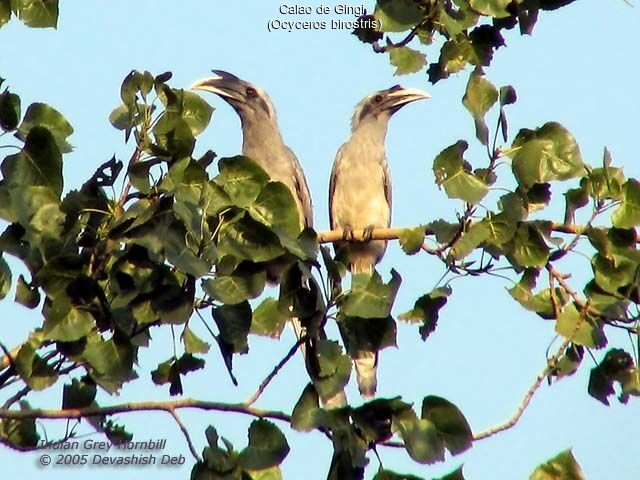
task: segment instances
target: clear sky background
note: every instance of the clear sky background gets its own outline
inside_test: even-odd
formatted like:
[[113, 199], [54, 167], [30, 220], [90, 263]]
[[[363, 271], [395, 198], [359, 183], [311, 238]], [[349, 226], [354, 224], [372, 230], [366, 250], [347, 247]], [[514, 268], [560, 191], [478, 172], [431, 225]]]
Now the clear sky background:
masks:
[[[58, 31], [29, 29], [15, 20], [0, 30], [0, 74], [24, 102], [45, 101], [64, 113], [74, 127], [74, 152], [65, 157], [66, 190], [78, 187], [113, 154], [126, 161], [132, 148], [108, 122], [108, 115], [119, 103], [120, 80], [132, 69], [175, 73], [170, 85], [183, 88], [219, 67], [262, 86], [275, 102], [284, 139], [300, 158], [313, 196], [316, 229], [328, 229], [327, 194], [330, 170], [337, 148], [347, 139], [353, 106], [365, 95], [397, 83], [430, 91], [433, 99], [408, 106], [393, 118], [386, 143], [394, 187], [394, 226], [411, 226], [441, 218], [453, 220], [459, 203], [450, 201], [433, 185], [432, 160], [442, 149], [461, 138], [473, 139], [473, 122], [460, 102], [469, 72], [431, 86], [424, 72], [397, 79], [385, 55], [377, 55], [346, 31], [267, 32], [267, 21], [282, 18], [277, 1], [220, 2], [216, 1], [113, 0], [62, 2]], [[555, 12], [541, 14], [532, 37], [520, 37], [516, 31], [507, 32], [508, 48], [500, 49], [486, 75], [496, 85], [514, 84], [520, 99], [508, 110], [512, 134], [553, 120], [562, 123], [576, 136], [586, 162], [600, 165], [604, 146], [610, 147], [616, 166], [624, 166], [627, 176], [640, 176], [637, 148], [639, 100], [638, 93], [639, 11], [622, 0], [582, 0]], [[476, 432], [508, 420], [545, 363], [545, 351], [554, 337], [554, 324], [523, 310], [505, 291], [512, 283], [487, 277], [454, 282], [454, 295], [443, 311], [437, 331], [423, 344], [415, 326], [399, 325], [398, 348], [385, 350], [381, 356], [378, 394], [382, 397], [400, 394], [418, 406], [425, 394], [441, 395], [459, 406]], [[587, 355], [579, 374], [539, 391], [516, 428], [475, 445], [468, 453], [431, 467], [414, 464], [403, 451], [379, 449], [385, 467], [431, 478], [447, 473], [463, 463], [466, 479], [525, 479], [538, 464], [571, 446], [590, 480], [637, 479], [638, 400], [622, 407], [614, 398], [608, 409], [585, 393], [592, 362]], [[3, 478], [107, 478], [117, 474], [123, 480], [152, 475], [158, 479], [187, 478], [193, 461], [177, 427], [168, 414], [142, 413], [118, 416], [138, 440], [168, 437], [166, 453], [186, 456], [186, 465], [180, 468], [126, 469], [51, 467], [43, 471], [37, 464], [38, 453], [19, 454], [0, 446], [0, 462]], [[207, 368], [185, 378], [185, 395], [196, 398], [225, 401], [244, 401], [294, 342], [293, 334], [287, 330], [279, 343], [252, 337], [250, 354], [236, 360], [235, 371], [241, 386], [232, 387], [215, 345], [207, 356]], [[443, 272], [443, 265], [425, 254], [407, 258], [393, 242], [379, 269], [386, 278], [394, 266], [404, 279], [394, 312], [399, 314], [411, 308], [415, 299], [433, 289]], [[302, 435], [283, 429], [293, 450], [283, 464], [284, 478], [325, 479], [332, 447], [320, 433]], [[170, 331], [156, 328], [151, 349], [140, 351], [139, 381], [126, 385], [119, 397], [99, 396], [101, 404], [168, 398], [168, 388], [153, 386], [148, 372], [172, 354]], [[199, 139], [199, 152], [211, 148], [221, 156], [238, 154], [241, 144], [239, 121], [229, 106], [210, 95], [206, 99], [216, 107], [210, 127]], [[239, 449], [246, 445], [246, 429], [252, 419], [231, 414], [182, 412], [199, 450], [205, 445], [204, 428], [211, 423]], [[260, 407], [291, 410], [307, 380], [298, 356], [291, 361], [259, 402]], [[0, 304], [0, 342], [13, 347], [41, 322], [40, 317], [8, 300]], [[30, 398], [34, 406], [60, 407], [62, 384]], [[588, 259], [561, 263], [578, 281], [590, 273]], [[473, 148], [468, 158], [476, 167], [487, 164], [481, 149]], [[50, 438], [64, 430], [64, 422], [47, 423]], [[559, 218], [564, 199], [557, 189], [554, 198]], [[353, 384], [348, 393], [354, 405], [360, 402]], [[367, 478], [374, 475], [378, 461], [372, 456]], [[625, 338], [612, 335], [610, 341], [628, 347]]]

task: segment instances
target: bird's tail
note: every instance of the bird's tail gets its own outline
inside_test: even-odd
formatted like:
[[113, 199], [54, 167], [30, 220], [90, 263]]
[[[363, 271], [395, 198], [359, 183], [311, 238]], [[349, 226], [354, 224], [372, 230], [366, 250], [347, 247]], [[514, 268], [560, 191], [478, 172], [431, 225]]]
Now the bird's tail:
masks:
[[[340, 408], [347, 405], [347, 397], [343, 389], [332, 397], [327, 399], [320, 399], [323, 408], [329, 409]], [[298, 317], [291, 317], [291, 324], [298, 340], [305, 335], [306, 331]], [[301, 352], [305, 360], [305, 364], [308, 365], [308, 355], [309, 353], [305, 344], [303, 343], [300, 347]]]
[[372, 275], [375, 263], [375, 258], [368, 254], [363, 254], [361, 253], [352, 255], [351, 262], [351, 267], [350, 269], [352, 274], [363, 274]]
[[377, 354], [373, 352], [361, 351], [354, 360], [359, 391], [364, 398], [372, 398], [375, 396], [377, 385], [377, 365], [378, 361]]

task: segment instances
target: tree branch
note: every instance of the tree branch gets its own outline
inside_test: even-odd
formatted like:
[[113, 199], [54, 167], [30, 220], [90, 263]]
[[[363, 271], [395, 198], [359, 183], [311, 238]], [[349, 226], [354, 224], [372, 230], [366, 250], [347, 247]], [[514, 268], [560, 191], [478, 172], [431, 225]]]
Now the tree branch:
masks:
[[307, 340], [306, 336], [302, 336], [294, 345], [283, 359], [278, 363], [267, 377], [263, 381], [258, 388], [258, 390], [247, 400], [243, 404], [249, 407], [254, 404], [264, 392], [270, 383], [284, 366], [295, 354], [302, 344]]
[[192, 441], [189, 433], [186, 427], [177, 413], [174, 409], [170, 409], [169, 412], [176, 422], [177, 423], [185, 438], [192, 456], [195, 458], [196, 462], [202, 462], [196, 450]]
[[237, 413], [262, 418], [267, 418], [290, 423], [292, 416], [280, 411], [259, 409], [241, 404], [225, 403], [199, 400], [186, 398], [173, 401], [161, 401], [135, 402], [103, 407], [96, 406], [74, 409], [47, 409], [13, 410], [0, 408], [0, 418], [21, 420], [30, 419], [64, 419], [81, 418], [95, 416], [104, 416], [143, 411], [164, 411], [170, 413], [175, 410], [189, 408], [207, 411], [216, 411]]
[[474, 441], [485, 439], [507, 430], [513, 427], [517, 424], [529, 405], [533, 397], [540, 387], [542, 383], [552, 370], [554, 366], [571, 342], [570, 340], [566, 340], [560, 347], [557, 352], [552, 358], [548, 360], [547, 365], [540, 373], [533, 384], [529, 389], [521, 402], [514, 415], [504, 423], [481, 432], [473, 435]]
[[[404, 230], [418, 228], [416, 227], [403, 227], [381, 228], [376, 228], [371, 232], [367, 232], [363, 229], [353, 230], [353, 239], [356, 241], [364, 241], [366, 233], [370, 233], [370, 240], [396, 240]], [[580, 235], [584, 234], [588, 227], [577, 225], [567, 225], [560, 223], [551, 223], [551, 230], [557, 233]], [[344, 239], [344, 231], [340, 229], [338, 230], [333, 230], [318, 232], [317, 236], [320, 243], [329, 243], [339, 241]], [[424, 225], [425, 236], [432, 236], [436, 233]], [[640, 244], [640, 235], [636, 234], [636, 242]], [[472, 223], [467, 226], [469, 228], [474, 224]]]

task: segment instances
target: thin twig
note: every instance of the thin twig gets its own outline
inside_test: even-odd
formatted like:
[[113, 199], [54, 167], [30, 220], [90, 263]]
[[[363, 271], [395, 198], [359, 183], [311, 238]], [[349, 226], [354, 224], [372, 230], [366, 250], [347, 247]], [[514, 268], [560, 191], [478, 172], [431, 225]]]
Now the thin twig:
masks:
[[557, 352], [552, 358], [548, 360], [547, 366], [542, 370], [531, 387], [530, 387], [513, 416], [507, 421], [501, 424], [474, 435], [474, 441], [480, 440], [488, 438], [513, 427], [517, 424], [527, 408], [535, 394], [543, 383], [544, 379], [548, 376], [552, 369], [571, 342], [570, 340], [566, 340], [560, 347]]
[[3, 405], [2, 409], [8, 409], [13, 405], [24, 397], [31, 391], [30, 387], [26, 386], [20, 390], [15, 394], [8, 399]]
[[195, 448], [189, 433], [186, 427], [177, 413], [174, 409], [167, 410], [177, 423], [185, 438], [192, 456], [195, 458], [196, 462], [202, 462]]
[[381, 46], [378, 42], [374, 42], [372, 45], [374, 52], [379, 53], [385, 53], [391, 49], [398, 48], [405, 46], [413, 40], [417, 34], [420, 25], [416, 25], [404, 39], [396, 43], [388, 43], [384, 46]]
[[264, 392], [270, 383], [276, 376], [279, 372], [294, 355], [303, 343], [307, 340], [307, 336], [301, 336], [287, 354], [274, 368], [266, 378], [262, 382], [257, 390], [249, 399], [244, 402], [244, 405], [249, 406], [254, 404]]
[[22, 344], [16, 347], [9, 351], [0, 341], [0, 348], [4, 354], [0, 359], [0, 370], [3, 370], [14, 363], [14, 360], [17, 356], [19, 352], [22, 347]]

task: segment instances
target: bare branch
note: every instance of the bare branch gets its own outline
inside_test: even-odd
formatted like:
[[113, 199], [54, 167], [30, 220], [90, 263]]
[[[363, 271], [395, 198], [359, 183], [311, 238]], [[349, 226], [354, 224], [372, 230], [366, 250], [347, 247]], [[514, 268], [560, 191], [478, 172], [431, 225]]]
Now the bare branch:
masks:
[[0, 349], [3, 349], [4, 355], [0, 359], [0, 370], [3, 370], [13, 364], [13, 361], [17, 356], [19, 352], [22, 347], [22, 345], [17, 346], [10, 351], [0, 342]]
[[270, 383], [284, 366], [295, 354], [302, 344], [307, 340], [307, 336], [302, 336], [294, 345], [287, 354], [274, 368], [267, 377], [263, 380], [258, 389], [249, 399], [244, 402], [244, 405], [249, 406], [254, 404], [264, 392]]
[[507, 421], [501, 424], [474, 435], [474, 441], [480, 440], [488, 438], [513, 427], [517, 424], [544, 380], [549, 374], [570, 343], [570, 340], [566, 340], [560, 347], [554, 356], [549, 359], [545, 368], [540, 373], [533, 384], [529, 389], [521, 402], [514, 415]]
[[104, 416], [143, 411], [164, 411], [170, 413], [174, 410], [190, 408], [208, 411], [216, 411], [237, 413], [262, 418], [267, 418], [290, 423], [292, 416], [280, 411], [259, 409], [241, 404], [225, 403], [190, 399], [186, 398], [173, 401], [161, 401], [135, 402], [103, 407], [94, 406], [75, 409], [42, 409], [20, 410], [0, 409], [0, 418], [7, 419], [62, 419], [81, 418], [95, 416]]
[[169, 410], [169, 412], [176, 422], [177, 423], [185, 438], [192, 456], [195, 458], [196, 462], [200, 462], [201, 460], [196, 450], [192, 441], [189, 433], [186, 427], [177, 413], [174, 408]]
[[[366, 232], [363, 229], [353, 230], [353, 239], [356, 241], [364, 241], [365, 238], [373, 240], [393, 240], [397, 239], [403, 230], [418, 228], [417, 227], [403, 227], [381, 228], [376, 228], [371, 232]], [[583, 235], [588, 228], [580, 225], [567, 225], [560, 223], [550, 223], [551, 230], [557, 233], [579, 235]], [[320, 243], [329, 243], [343, 240], [344, 234], [344, 230], [334, 230], [318, 232], [317, 236]], [[425, 226], [425, 236], [431, 236], [436, 234], [429, 228]], [[640, 243], [640, 234], [636, 234], [636, 243]], [[475, 223], [470, 223], [465, 227], [469, 228]], [[367, 238], [365, 234], [371, 234]]]

